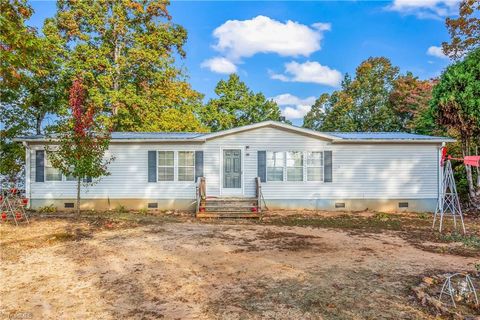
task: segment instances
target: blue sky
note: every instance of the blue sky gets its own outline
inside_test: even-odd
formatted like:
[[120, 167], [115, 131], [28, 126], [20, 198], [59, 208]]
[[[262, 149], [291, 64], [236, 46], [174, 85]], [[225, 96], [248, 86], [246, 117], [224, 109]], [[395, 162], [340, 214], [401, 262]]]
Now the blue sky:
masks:
[[[444, 18], [455, 14], [458, 0], [419, 0], [359, 1], [313, 1], [305, 2], [293, 1], [285, 2], [269, 1], [263, 2], [243, 1], [215, 2], [195, 1], [173, 1], [169, 9], [175, 23], [181, 24], [188, 30], [187, 57], [180, 63], [185, 67], [193, 88], [205, 94], [207, 100], [214, 95], [214, 87], [219, 80], [227, 78], [229, 72], [236, 71], [252, 90], [259, 91], [279, 102], [286, 116], [296, 124], [302, 124], [302, 117], [316, 97], [325, 92], [331, 92], [338, 88], [339, 80], [347, 73], [353, 74], [359, 63], [371, 56], [386, 56], [403, 72], [410, 71], [423, 80], [437, 76], [449, 62], [441, 53], [439, 47], [442, 41], [449, 40], [444, 24]], [[55, 14], [55, 1], [36, 1], [31, 3], [35, 12], [29, 24], [40, 28], [44, 19]]]

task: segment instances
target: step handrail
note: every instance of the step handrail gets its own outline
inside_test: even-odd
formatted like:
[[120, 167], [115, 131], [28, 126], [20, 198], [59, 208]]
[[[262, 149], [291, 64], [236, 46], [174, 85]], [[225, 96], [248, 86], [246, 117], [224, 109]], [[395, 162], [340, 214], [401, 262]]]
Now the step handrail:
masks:
[[260, 177], [256, 177], [255, 180], [256, 184], [256, 188], [257, 206], [257, 210], [260, 214], [260, 219], [264, 218], [263, 217], [262, 200], [264, 205], [265, 210], [269, 210], [266, 204], [266, 203], [262, 190], [261, 179]]
[[206, 181], [205, 177], [198, 177], [196, 187], [196, 209], [195, 214], [198, 214], [200, 207], [201, 202], [206, 198]]
[[255, 180], [256, 184], [256, 188], [257, 206], [257, 211], [260, 213], [262, 209], [261, 206], [261, 201], [262, 193], [261, 188], [262, 188], [261, 184], [261, 180], [260, 177], [256, 177]]

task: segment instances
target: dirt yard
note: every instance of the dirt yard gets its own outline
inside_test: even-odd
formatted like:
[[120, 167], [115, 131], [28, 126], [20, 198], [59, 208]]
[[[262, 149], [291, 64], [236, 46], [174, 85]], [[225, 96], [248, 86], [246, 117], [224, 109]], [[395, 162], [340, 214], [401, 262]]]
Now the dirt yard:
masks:
[[223, 220], [197, 221], [185, 216], [146, 216], [129, 214], [100, 217], [92, 215], [81, 218], [34, 218], [30, 225], [1, 225], [0, 319], [304, 319], [436, 319], [429, 310], [414, 299], [411, 287], [419, 283], [424, 275], [446, 272], [475, 270], [475, 264], [480, 263], [479, 223], [472, 220], [466, 223], [474, 236], [466, 238], [453, 234], [439, 235], [430, 231], [431, 218], [419, 215], [355, 214], [286, 214], [266, 217], [263, 221]]

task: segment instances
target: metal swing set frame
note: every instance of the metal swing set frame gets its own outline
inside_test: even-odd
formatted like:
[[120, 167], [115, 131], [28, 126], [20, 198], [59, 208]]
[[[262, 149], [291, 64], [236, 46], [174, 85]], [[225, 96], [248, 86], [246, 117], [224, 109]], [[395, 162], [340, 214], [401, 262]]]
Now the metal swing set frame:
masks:
[[28, 199], [20, 196], [21, 195], [18, 189], [14, 187], [10, 188], [5, 188], [2, 184], [2, 188], [0, 190], [0, 222], [5, 222], [9, 220], [13, 220], [17, 226], [20, 221], [24, 221], [29, 223], [28, 215], [25, 209], [28, 203]]
[[480, 156], [467, 156], [463, 158], [453, 158], [447, 155], [447, 151], [446, 147], [442, 147], [442, 153], [441, 166], [443, 170], [441, 183], [441, 187], [435, 212], [432, 228], [434, 229], [438, 217], [439, 223], [439, 231], [442, 231], [444, 215], [451, 215], [453, 218], [455, 230], [457, 227], [457, 218], [459, 216], [462, 227], [463, 233], [466, 233], [461, 207], [458, 195], [451, 162], [451, 160], [462, 161], [464, 165], [468, 165], [478, 167], [480, 167]]

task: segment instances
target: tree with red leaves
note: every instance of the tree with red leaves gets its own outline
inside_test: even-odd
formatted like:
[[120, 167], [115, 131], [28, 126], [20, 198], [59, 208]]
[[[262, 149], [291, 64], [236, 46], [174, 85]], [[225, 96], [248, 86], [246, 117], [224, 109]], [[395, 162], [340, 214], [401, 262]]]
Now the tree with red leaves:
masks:
[[109, 174], [107, 166], [114, 159], [104, 156], [108, 148], [110, 139], [110, 130], [101, 125], [105, 122], [98, 120], [100, 114], [93, 104], [89, 103], [81, 76], [77, 77], [73, 82], [69, 92], [69, 101], [70, 113], [66, 118], [61, 121], [57, 131], [51, 138], [50, 145], [47, 151], [47, 155], [53, 166], [59, 169], [66, 178], [67, 181], [76, 181], [77, 185], [77, 195], [76, 212], [80, 213], [81, 188], [82, 182], [86, 188], [92, 184], [92, 179], [98, 180], [98, 178]]

